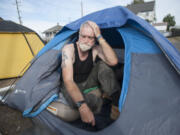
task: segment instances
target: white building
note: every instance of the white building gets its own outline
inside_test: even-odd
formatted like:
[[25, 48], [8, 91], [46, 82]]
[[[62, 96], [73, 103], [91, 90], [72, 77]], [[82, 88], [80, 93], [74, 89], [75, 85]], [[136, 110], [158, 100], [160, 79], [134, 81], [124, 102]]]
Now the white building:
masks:
[[146, 20], [151, 23], [155, 22], [155, 17], [156, 19], [155, 14], [155, 1], [150, 1], [152, 2], [147, 2], [135, 4], [128, 5], [127, 8], [137, 15], [138, 16], [144, 19], [145, 20]]
[[166, 32], [167, 28], [167, 24], [168, 26], [167, 22], [164, 22], [160, 23], [153, 23], [152, 25], [159, 31], [163, 33]]
[[64, 26], [60, 26], [58, 22], [57, 25], [53, 27], [48, 29], [43, 32], [44, 36], [43, 36], [45, 41], [48, 42], [55, 36], [57, 32], [59, 32], [62, 28]]
[[[167, 23], [162, 22], [158, 23], [156, 23], [155, 5], [155, 0], [153, 1], [147, 2], [135, 4], [128, 5], [127, 8], [137, 15], [138, 16], [147, 21], [151, 24], [159, 31], [165, 36], [168, 36], [172, 33], [167, 32]], [[135, 0], [137, 1], [139, 0]]]
[[163, 22], [159, 23], [153, 23], [152, 25], [160, 32], [166, 37], [170, 36], [171, 34], [171, 32], [167, 32], [167, 24], [168, 26], [167, 22]]

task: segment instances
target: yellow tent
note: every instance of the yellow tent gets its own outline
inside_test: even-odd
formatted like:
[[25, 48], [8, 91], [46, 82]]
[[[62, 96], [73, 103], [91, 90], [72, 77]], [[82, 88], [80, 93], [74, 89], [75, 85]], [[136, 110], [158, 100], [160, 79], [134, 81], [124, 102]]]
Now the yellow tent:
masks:
[[19, 76], [22, 76], [25, 71], [28, 67], [23, 71], [23, 70], [28, 63], [33, 59], [35, 55], [39, 52], [42, 47], [44, 47], [44, 44], [40, 38], [35, 32], [28, 28], [21, 25], [15, 23], [11, 21], [6, 21], [2, 20], [1, 22], [0, 20], [0, 79], [11, 78]]

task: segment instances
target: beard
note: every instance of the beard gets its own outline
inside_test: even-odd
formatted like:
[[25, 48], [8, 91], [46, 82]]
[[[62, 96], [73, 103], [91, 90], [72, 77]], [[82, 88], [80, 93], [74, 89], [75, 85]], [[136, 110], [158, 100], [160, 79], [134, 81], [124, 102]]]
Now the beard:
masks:
[[79, 43], [79, 46], [82, 52], [85, 52], [90, 50], [91, 48], [92, 50], [92, 46], [87, 44], [81, 43]]

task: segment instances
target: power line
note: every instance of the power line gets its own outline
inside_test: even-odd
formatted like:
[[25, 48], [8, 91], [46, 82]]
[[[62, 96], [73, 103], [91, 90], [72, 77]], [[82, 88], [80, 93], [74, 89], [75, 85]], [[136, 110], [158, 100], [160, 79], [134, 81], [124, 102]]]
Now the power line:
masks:
[[18, 16], [19, 22], [22, 26], [22, 20], [20, 15], [19, 4], [19, 3], [21, 3], [16, 0], [16, 5]]

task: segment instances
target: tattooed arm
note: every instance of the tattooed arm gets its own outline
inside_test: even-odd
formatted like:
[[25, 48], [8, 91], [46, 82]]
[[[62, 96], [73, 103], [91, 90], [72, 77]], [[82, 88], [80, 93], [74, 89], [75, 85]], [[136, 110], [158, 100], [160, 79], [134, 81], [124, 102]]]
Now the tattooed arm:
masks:
[[[62, 65], [61, 63], [62, 70], [63, 80], [67, 91], [72, 98], [75, 103], [78, 103], [76, 102], [84, 100], [84, 98], [79, 89], [76, 83], [74, 82], [73, 77], [73, 63], [74, 53], [74, 49], [73, 45], [66, 45], [62, 50]], [[80, 108], [79, 109], [80, 114], [82, 121], [86, 123], [90, 123], [94, 126], [95, 125], [95, 121], [93, 113], [91, 111], [87, 105], [88, 104], [82, 104]]]
[[62, 70], [63, 80], [66, 88], [68, 92], [72, 98], [74, 102], [77, 102], [85, 99], [83, 97], [82, 95], [79, 90], [79, 89], [73, 79], [73, 52], [72, 54], [73, 50], [73, 49], [71, 45], [67, 45], [63, 48], [62, 53], [62, 66], [61, 64]]

